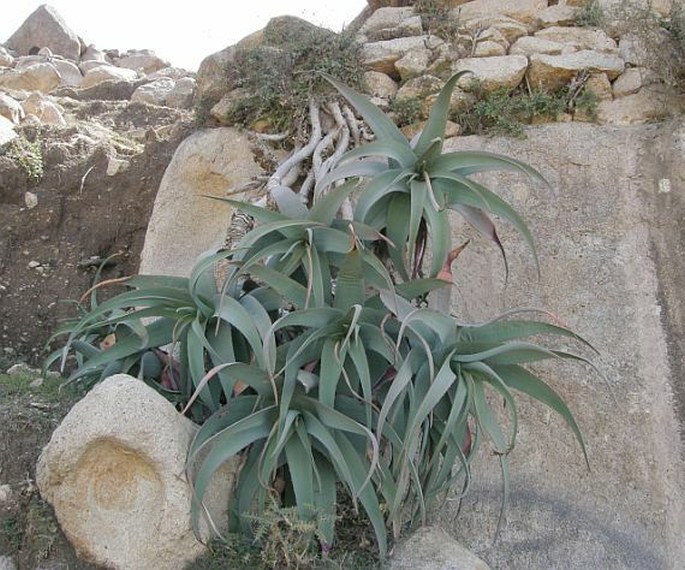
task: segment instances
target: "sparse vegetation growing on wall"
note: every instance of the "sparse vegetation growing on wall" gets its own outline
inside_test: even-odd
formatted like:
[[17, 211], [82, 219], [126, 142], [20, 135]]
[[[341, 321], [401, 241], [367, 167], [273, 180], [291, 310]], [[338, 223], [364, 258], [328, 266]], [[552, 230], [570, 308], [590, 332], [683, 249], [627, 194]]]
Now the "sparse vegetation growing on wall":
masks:
[[638, 65], [648, 67], [658, 80], [671, 88], [683, 90], [685, 75], [685, 10], [681, 2], [674, 2], [668, 16], [664, 17], [651, 8], [651, 4], [632, 0], [622, 0], [610, 9], [604, 9], [597, 0], [591, 0], [579, 11], [576, 22], [582, 26], [601, 28], [614, 37], [620, 37], [628, 39], [635, 44], [635, 51], [640, 55]]
[[8, 143], [4, 150], [5, 156], [11, 159], [23, 169], [30, 183], [36, 183], [40, 181], [43, 175], [42, 138], [37, 134], [31, 141], [25, 136], [19, 136]]
[[524, 126], [539, 122], [555, 122], [564, 113], [572, 114], [579, 112], [590, 119], [594, 118], [599, 100], [595, 94], [580, 85], [577, 90], [569, 86], [551, 93], [538, 89], [528, 89], [523, 84], [513, 90], [502, 88], [492, 92], [485, 92], [476, 84], [471, 91], [477, 98], [474, 104], [463, 110], [452, 114], [450, 118], [461, 126], [462, 134], [482, 134], [521, 137], [524, 133]]
[[232, 70], [231, 82], [237, 87], [238, 93], [228, 113], [230, 121], [252, 129], [257, 121], [265, 121], [270, 131], [282, 132], [306, 122], [309, 97], [333, 92], [331, 88], [322, 78], [321, 73], [326, 73], [358, 88], [362, 85], [363, 70], [358, 58], [358, 45], [349, 34], [338, 34], [309, 26], [299, 34], [287, 34], [278, 29], [265, 28], [263, 45], [239, 49]]

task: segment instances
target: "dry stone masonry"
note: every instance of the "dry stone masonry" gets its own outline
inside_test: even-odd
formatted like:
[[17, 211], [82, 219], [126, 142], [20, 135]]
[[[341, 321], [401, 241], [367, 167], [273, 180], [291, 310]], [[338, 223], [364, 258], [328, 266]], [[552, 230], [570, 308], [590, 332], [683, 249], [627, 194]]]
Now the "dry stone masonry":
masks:
[[[453, 35], [432, 30], [425, 15], [410, 2], [369, 2], [368, 16], [358, 27], [355, 37], [361, 48], [361, 60], [366, 72], [367, 89], [379, 106], [386, 108], [394, 101], [417, 96], [426, 97], [437, 92], [447, 77], [456, 71], [469, 69], [473, 73], [459, 84], [462, 94], [457, 96], [462, 103], [470, 100], [462, 95], [477, 88], [489, 93], [502, 89], [512, 91], [519, 87], [553, 92], [577, 81], [600, 100], [595, 120], [601, 124], [635, 124], [671, 115], [683, 106], [682, 101], [668, 92], [648, 69], [654, 57], [638, 37], [624, 25], [611, 27], [609, 16], [618, 14], [624, 5], [617, 0], [600, 0], [596, 6], [606, 14], [612, 36], [599, 27], [582, 27], [577, 24], [580, 12], [590, 0], [549, 1], [545, 0], [446, 0], [442, 4]], [[240, 93], [224, 79], [234, 63], [236, 50], [260, 42], [258, 34], [205, 59], [198, 73], [198, 99], [215, 105], [210, 114], [219, 124], [231, 125], [225, 111]], [[672, 3], [664, 0], [651, 3], [656, 15], [664, 17], [670, 13]], [[576, 117], [564, 115], [540, 118], [545, 121], [591, 120], [586, 113], [578, 112]], [[421, 89], [417, 90], [414, 81], [429, 78], [420, 82]], [[637, 95], [642, 104], [637, 106], [632, 95]]]

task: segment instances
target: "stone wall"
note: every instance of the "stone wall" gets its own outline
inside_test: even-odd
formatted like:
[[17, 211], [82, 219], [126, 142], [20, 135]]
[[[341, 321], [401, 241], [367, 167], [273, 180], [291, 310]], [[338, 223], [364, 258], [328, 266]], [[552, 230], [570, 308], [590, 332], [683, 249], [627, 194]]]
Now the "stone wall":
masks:
[[[474, 483], [455, 519], [458, 501], [448, 501], [435, 513], [438, 520], [494, 568], [677, 568], [685, 555], [682, 538], [685, 528], [684, 471], [679, 425], [683, 423], [682, 374], [683, 366], [682, 293], [684, 269], [682, 228], [685, 173], [681, 159], [685, 146], [685, 122], [679, 120], [658, 125], [617, 128], [578, 124], [544, 126], [528, 129], [526, 141], [469, 137], [451, 139], [450, 150], [476, 148], [514, 155], [541, 169], [556, 191], [529, 187], [527, 181], [499, 174], [488, 180], [527, 218], [538, 245], [542, 271], [539, 281], [526, 247], [513, 233], [502, 238], [511, 256], [511, 276], [506, 286], [497, 250], [476, 240], [454, 266], [458, 292], [453, 310], [467, 319], [483, 320], [509, 306], [545, 307], [595, 345], [601, 354], [596, 360], [605, 382], [590, 369], [554, 364], [546, 376], [567, 401], [586, 439], [591, 469], [586, 470], [578, 444], [559, 419], [542, 407], [523, 404], [518, 442], [512, 456], [512, 496], [499, 541], [493, 541], [502, 494], [496, 458], [486, 449], [473, 467]], [[468, 231], [456, 224], [458, 240]]]

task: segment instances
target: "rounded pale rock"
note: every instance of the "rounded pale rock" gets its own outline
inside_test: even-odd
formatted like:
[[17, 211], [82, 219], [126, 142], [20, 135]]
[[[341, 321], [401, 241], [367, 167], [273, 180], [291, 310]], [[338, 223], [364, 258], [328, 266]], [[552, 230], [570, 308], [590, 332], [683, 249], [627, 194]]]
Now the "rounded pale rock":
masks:
[[[205, 550], [195, 537], [191, 529], [190, 512], [192, 492], [185, 476], [185, 462], [188, 448], [197, 428], [191, 421], [179, 414], [169, 402], [141, 381], [121, 373], [108, 378], [92, 389], [66, 416], [41, 454], [37, 468], [37, 483], [43, 497], [52, 504], [62, 529], [82, 557], [109, 568], [147, 570], [182, 568]], [[205, 498], [213, 521], [220, 529], [227, 519], [226, 511], [238, 468], [237, 462], [227, 464], [217, 473]], [[209, 535], [206, 522], [202, 531], [206, 539]]]
[[388, 570], [488, 570], [489, 566], [481, 559], [459, 543], [443, 530], [437, 527], [424, 527], [419, 529], [408, 538], [395, 547], [388, 562]]
[[234, 128], [222, 127], [198, 131], [183, 141], [176, 151], [162, 179], [148, 227], [141, 256], [140, 272], [146, 274], [158, 274], [188, 276], [198, 255], [223, 244], [230, 223], [231, 207], [227, 203], [211, 199], [207, 196], [221, 197], [261, 175], [262, 171], [251, 151], [248, 136]]

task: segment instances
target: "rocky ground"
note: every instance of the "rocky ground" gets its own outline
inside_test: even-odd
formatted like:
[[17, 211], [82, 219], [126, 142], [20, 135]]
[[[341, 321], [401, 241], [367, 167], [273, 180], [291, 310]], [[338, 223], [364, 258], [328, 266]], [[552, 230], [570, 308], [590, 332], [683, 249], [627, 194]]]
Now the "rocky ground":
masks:
[[61, 103], [74, 117], [74, 124], [67, 128], [24, 126], [20, 136], [38, 143], [42, 160], [43, 176], [31, 179], [24, 165], [6, 156], [0, 156], [0, 321], [0, 347], [6, 360], [38, 363], [44, 356], [42, 347], [61, 319], [75, 314], [73, 305], [66, 301], [77, 299], [91, 286], [98, 262], [117, 253], [102, 278], [112, 278], [135, 273], [152, 205], [164, 171], [176, 147], [193, 126], [190, 112], [124, 101], [102, 101], [82, 102], [62, 98]]
[[[99, 262], [116, 253], [102, 278], [113, 278], [136, 273], [148, 218], [164, 171], [178, 143], [193, 129], [190, 112], [125, 101], [78, 101], [62, 97], [60, 103], [71, 117], [68, 128], [26, 126], [18, 131], [20, 136], [39, 145], [43, 175], [32, 179], [26, 166], [6, 156], [0, 156], [0, 361], [0, 371], [19, 361], [39, 365], [45, 355], [45, 343], [62, 320], [77, 314], [72, 300], [77, 299], [91, 286]], [[78, 397], [74, 394], [57, 391], [57, 379], [40, 386], [30, 384], [36, 377], [0, 375], [0, 479], [4, 484], [0, 490], [0, 568], [4, 569], [2, 555], [11, 555], [18, 569], [87, 569], [95, 567], [78, 559], [59, 529], [50, 507], [40, 498], [33, 480], [36, 459], [55, 428]]]
[[[44, 174], [38, 179], [30, 177], [25, 165], [0, 155], [0, 359], [0, 371], [21, 360], [38, 366], [45, 356], [44, 345], [61, 320], [77, 314], [72, 302], [91, 286], [99, 261], [117, 253], [103, 273], [105, 279], [136, 273], [148, 219], [162, 175], [178, 143], [193, 129], [190, 112], [125, 101], [84, 101], [62, 98], [60, 103], [71, 117], [69, 128], [25, 126], [18, 133], [28, 141], [38, 141]], [[30, 385], [34, 378], [22, 376], [0, 376], [0, 478], [0, 565], [2, 569], [2, 555], [12, 555], [16, 568], [85, 569], [94, 567], [78, 559], [59, 529], [50, 507], [40, 499], [33, 481], [37, 456], [77, 397], [71, 393], [57, 392], [57, 380], [48, 381], [42, 386]]]
[[[75, 393], [58, 392], [58, 382], [54, 379], [40, 383], [35, 374], [22, 372], [12, 376], [0, 375], [0, 476], [4, 484], [0, 485], [0, 568], [56, 570], [88, 570], [95, 567], [77, 558], [73, 550], [60, 530], [50, 507], [40, 497], [33, 479], [36, 459], [56, 427], [78, 397]], [[11, 558], [13, 566], [8, 565]]]

